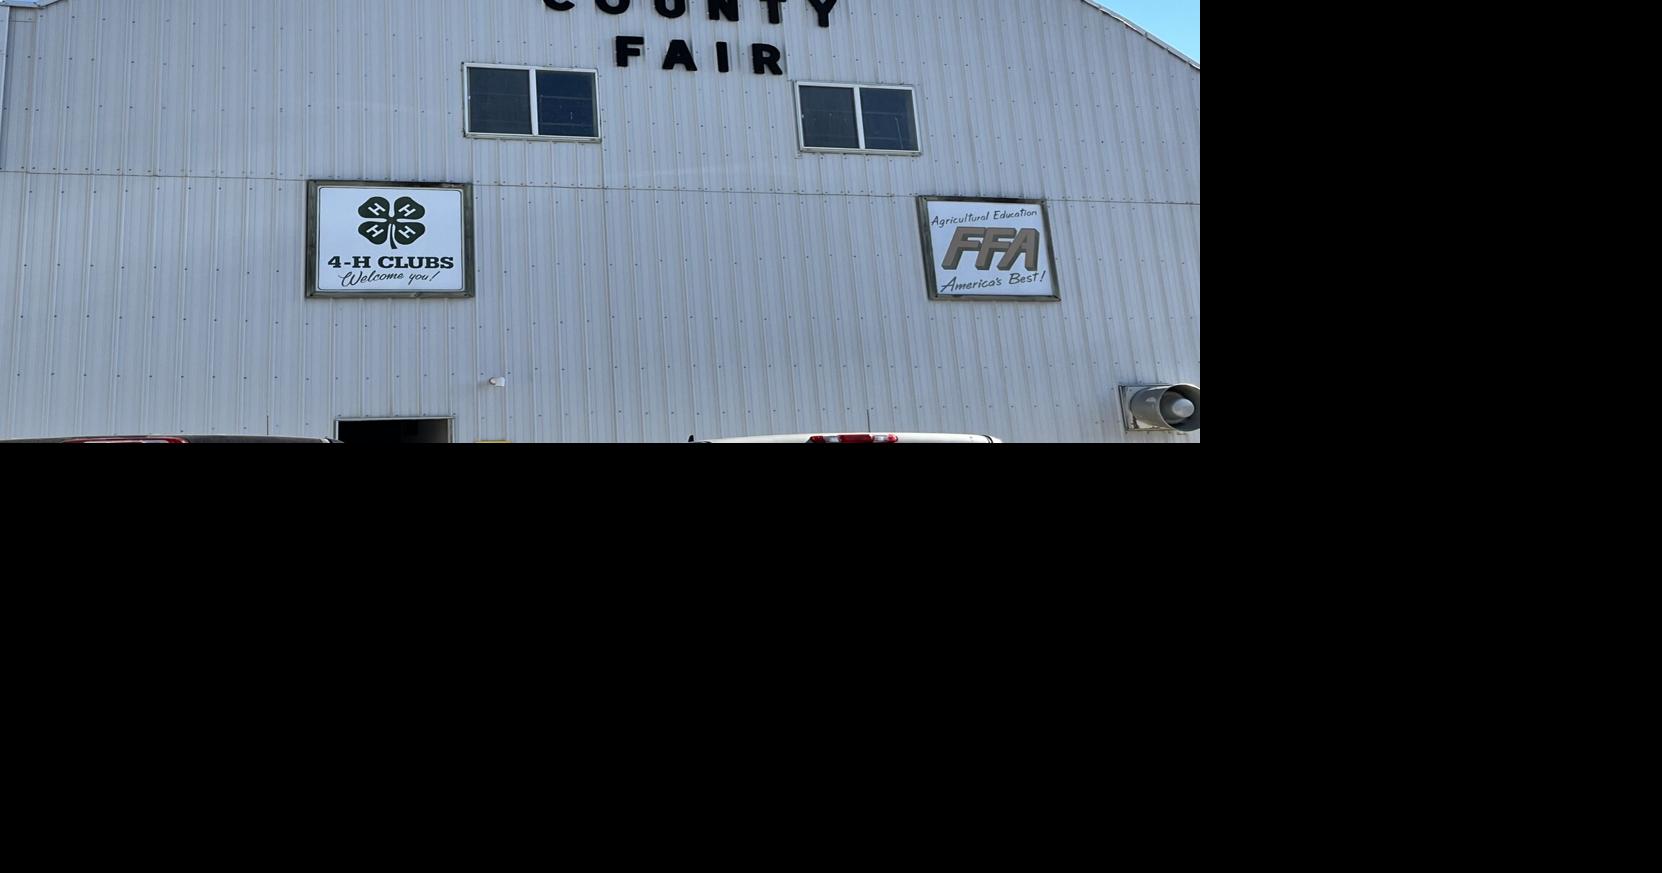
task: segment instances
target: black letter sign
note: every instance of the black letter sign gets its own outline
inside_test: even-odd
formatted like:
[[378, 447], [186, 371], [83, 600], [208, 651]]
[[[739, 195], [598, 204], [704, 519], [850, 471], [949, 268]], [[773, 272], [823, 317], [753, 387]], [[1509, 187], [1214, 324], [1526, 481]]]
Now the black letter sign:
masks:
[[755, 75], [761, 75], [771, 70], [772, 74], [778, 76], [785, 75], [779, 63], [783, 56], [781, 50], [774, 46], [761, 43], [753, 45], [753, 66]]
[[638, 46], [644, 46], [646, 41], [644, 37], [618, 36], [616, 42], [616, 59], [619, 67], [628, 67], [630, 58], [643, 56]]
[[664, 60], [663, 70], [670, 70], [678, 66], [682, 66], [689, 71], [697, 72], [697, 68], [692, 51], [686, 42], [682, 40], [673, 40]]
[[725, 16], [726, 20], [733, 22], [741, 21], [738, 6], [738, 0], [709, 0], [709, 19], [713, 21], [720, 20]]
[[829, 19], [830, 13], [837, 4], [838, 0], [809, 0], [819, 17], [820, 28], [830, 28], [830, 23]]

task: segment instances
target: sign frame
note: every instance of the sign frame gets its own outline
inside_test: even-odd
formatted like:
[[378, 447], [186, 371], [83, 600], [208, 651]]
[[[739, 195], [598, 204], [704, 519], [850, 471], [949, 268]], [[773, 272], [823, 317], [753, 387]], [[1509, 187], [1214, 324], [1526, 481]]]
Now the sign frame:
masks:
[[[951, 196], [917, 196], [921, 245], [930, 302], [1015, 302], [1058, 303], [1062, 301], [1060, 279], [1056, 269], [1056, 244], [1049, 217], [1048, 203], [1045, 199]], [[940, 255], [933, 251], [933, 238], [930, 214], [930, 204], [940, 202], [987, 204], [1005, 204], [1035, 206], [1039, 209], [1044, 231], [1044, 239], [1054, 295], [1014, 295], [986, 294], [962, 295], [940, 294], [936, 263]]]
[[[473, 184], [469, 183], [404, 182], [360, 180], [308, 180], [306, 206], [306, 298], [311, 299], [382, 299], [399, 300], [422, 299], [472, 299], [477, 297]], [[318, 290], [319, 193], [322, 188], [411, 189], [433, 189], [461, 191], [464, 256], [466, 260], [463, 291]]]

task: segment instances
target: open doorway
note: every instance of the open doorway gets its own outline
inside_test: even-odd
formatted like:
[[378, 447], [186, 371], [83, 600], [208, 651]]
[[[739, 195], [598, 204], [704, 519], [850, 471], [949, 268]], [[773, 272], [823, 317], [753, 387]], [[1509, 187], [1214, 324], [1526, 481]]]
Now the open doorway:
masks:
[[451, 419], [378, 419], [374, 420], [342, 420], [337, 422], [337, 439], [347, 444], [451, 444]]

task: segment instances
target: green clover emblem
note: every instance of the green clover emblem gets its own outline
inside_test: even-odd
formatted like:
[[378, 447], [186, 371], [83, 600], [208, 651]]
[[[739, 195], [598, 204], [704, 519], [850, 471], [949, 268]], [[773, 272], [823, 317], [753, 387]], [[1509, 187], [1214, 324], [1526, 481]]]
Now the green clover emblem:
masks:
[[359, 215], [370, 220], [360, 224], [359, 233], [375, 245], [390, 243], [394, 251], [402, 244], [408, 246], [423, 237], [427, 229], [420, 222], [426, 211], [422, 205], [408, 197], [399, 198], [395, 204], [389, 204], [387, 198], [373, 197], [360, 206]]

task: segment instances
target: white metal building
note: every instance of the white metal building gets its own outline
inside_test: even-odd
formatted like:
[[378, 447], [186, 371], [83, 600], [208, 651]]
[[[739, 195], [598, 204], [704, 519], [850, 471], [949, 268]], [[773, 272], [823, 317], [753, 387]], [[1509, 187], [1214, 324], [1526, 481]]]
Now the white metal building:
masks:
[[989, 433], [1010, 441], [1193, 441], [1199, 434], [1127, 433], [1119, 386], [1200, 381], [1200, 72], [1197, 64], [1087, 0], [21, 0], [2, 0], [0, 33], [0, 438], [116, 433], [338, 434], [364, 421], [397, 419], [406, 437], [461, 442], [648, 442], [775, 433], [884, 430]]

